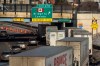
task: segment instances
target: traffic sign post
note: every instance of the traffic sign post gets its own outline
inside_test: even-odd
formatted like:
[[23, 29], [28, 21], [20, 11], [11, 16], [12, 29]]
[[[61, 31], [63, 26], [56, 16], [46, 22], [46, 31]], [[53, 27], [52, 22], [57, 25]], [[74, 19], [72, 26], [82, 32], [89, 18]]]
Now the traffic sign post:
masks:
[[52, 15], [53, 9], [52, 4], [38, 4], [37, 6], [32, 8], [31, 16], [32, 18], [32, 22], [52, 22]]
[[95, 22], [93, 22], [91, 26], [93, 30], [96, 30], [98, 28], [98, 24]]
[[98, 30], [97, 18], [96, 20], [93, 16], [91, 28], [92, 28], [92, 40], [93, 38], [94, 30], [95, 30], [97, 34], [98, 32], [97, 28]]
[[92, 21], [92, 25], [91, 26], [93, 30], [96, 30], [98, 27], [97, 20], [94, 18]]

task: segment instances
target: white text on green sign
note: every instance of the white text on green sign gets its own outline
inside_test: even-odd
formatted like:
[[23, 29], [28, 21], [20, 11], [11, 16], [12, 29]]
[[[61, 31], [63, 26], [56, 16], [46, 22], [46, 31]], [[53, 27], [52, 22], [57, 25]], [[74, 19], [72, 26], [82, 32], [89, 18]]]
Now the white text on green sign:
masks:
[[38, 4], [37, 6], [32, 8], [32, 18], [52, 18], [52, 5], [50, 4]]
[[62, 18], [58, 19], [58, 22], [69, 22], [70, 24], [71, 20], [72, 19], [66, 18]]

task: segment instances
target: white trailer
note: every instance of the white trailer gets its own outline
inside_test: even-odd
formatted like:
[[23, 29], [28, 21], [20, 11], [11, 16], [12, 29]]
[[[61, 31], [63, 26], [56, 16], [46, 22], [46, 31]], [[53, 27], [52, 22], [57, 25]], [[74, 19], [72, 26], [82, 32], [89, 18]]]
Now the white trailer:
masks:
[[73, 48], [71, 47], [57, 46], [59, 47], [55, 46], [44, 46], [42, 47], [41, 47], [31, 50], [20, 53], [9, 57], [10, 61], [9, 59], [9, 65], [12, 66], [73, 66]]
[[88, 44], [88, 38], [74, 37], [67, 37], [63, 39], [57, 41], [56, 46], [68, 46], [73, 47], [74, 51], [74, 65], [77, 66], [88, 66], [89, 58]]
[[72, 30], [72, 31], [71, 35], [72, 33], [72, 37], [85, 37], [89, 38], [89, 55], [92, 56], [92, 48], [93, 50], [92, 45], [93, 47], [92, 42], [92, 35], [89, 31], [83, 30], [79, 29], [81, 30]]
[[65, 38], [65, 30], [55, 30], [57, 31], [54, 30], [52, 31], [50, 31], [49, 34], [49, 45], [51, 46], [55, 46], [57, 40], [59, 40]]
[[76, 30], [81, 28], [73, 27], [66, 27], [62, 29], [66, 30], [65, 31], [65, 36], [68, 37], [72, 37], [72, 33], [71, 35], [72, 30]]
[[49, 45], [50, 44], [49, 40], [50, 42], [50, 32], [53, 31], [57, 31], [58, 30], [57, 26], [46, 26], [46, 44]]

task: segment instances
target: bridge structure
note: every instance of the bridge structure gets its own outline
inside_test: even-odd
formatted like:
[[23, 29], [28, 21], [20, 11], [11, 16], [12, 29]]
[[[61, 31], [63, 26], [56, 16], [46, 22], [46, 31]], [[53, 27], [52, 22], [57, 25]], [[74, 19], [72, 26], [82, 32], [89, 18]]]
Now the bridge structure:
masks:
[[37, 29], [38, 31], [37, 27], [24, 24], [20, 23], [8, 22], [0, 22], [0, 39], [1, 43], [3, 41], [28, 41], [32, 39], [36, 39], [37, 37]]

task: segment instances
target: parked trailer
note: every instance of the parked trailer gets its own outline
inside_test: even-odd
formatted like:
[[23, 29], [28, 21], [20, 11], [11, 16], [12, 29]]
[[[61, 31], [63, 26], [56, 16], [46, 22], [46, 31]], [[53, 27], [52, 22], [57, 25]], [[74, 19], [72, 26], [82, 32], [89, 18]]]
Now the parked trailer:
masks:
[[92, 56], [92, 48], [93, 50], [92, 45], [93, 47], [92, 42], [92, 35], [89, 31], [83, 30], [72, 30], [72, 34], [71, 32], [73, 38], [74, 37], [88, 37], [89, 39], [89, 55]]
[[74, 30], [80, 29], [81, 28], [73, 27], [66, 27], [62, 28], [65, 30], [65, 36], [68, 37], [72, 37], [71, 31]]
[[50, 38], [50, 32], [53, 31], [57, 31], [58, 30], [57, 26], [46, 26], [46, 44], [49, 45], [50, 43], [49, 44]]
[[57, 41], [56, 46], [69, 46], [74, 48], [74, 65], [77, 66], [90, 66], [88, 65], [89, 61], [89, 57], [88, 44], [88, 38], [74, 37], [67, 37], [63, 39]]
[[39, 38], [41, 38], [45, 37], [46, 31], [46, 26], [51, 26], [48, 24], [38, 24], [38, 34]]
[[44, 47], [40, 47], [32, 50], [30, 50], [14, 55], [9, 57], [10, 61], [9, 59], [9, 65], [12, 66], [73, 66], [73, 48], [72, 47], [60, 46], [56, 47], [58, 46], [42, 46]]
[[38, 41], [40, 41], [42, 45], [43, 43], [45, 46], [46, 42], [46, 35], [45, 37], [46, 31], [46, 26], [51, 26], [48, 24], [38, 24]]
[[49, 45], [51, 46], [55, 46], [57, 40], [59, 40], [65, 38], [65, 30], [54, 30], [50, 31], [47, 38], [49, 38], [48, 41]]

